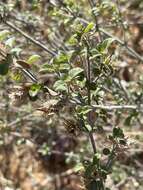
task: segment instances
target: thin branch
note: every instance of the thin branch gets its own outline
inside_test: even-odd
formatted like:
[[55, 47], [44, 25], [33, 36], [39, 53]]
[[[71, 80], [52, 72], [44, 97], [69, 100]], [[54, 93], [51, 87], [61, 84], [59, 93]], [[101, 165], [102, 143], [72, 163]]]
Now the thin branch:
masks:
[[[45, 184], [45, 185], [50, 183], [53, 182], [55, 183], [55, 180], [58, 180], [62, 177], [67, 177], [77, 173], [75, 172], [74, 167], [72, 168], [67, 170], [59, 174], [55, 174], [55, 175], [51, 177], [49, 176], [41, 182], [43, 183], [41, 184]], [[35, 177], [34, 180], [35, 181], [36, 181]]]
[[[68, 49], [65, 44], [58, 31], [56, 31], [54, 32], [54, 36], [51, 42], [51, 39], [48, 38], [47, 41], [49, 43], [50, 47], [52, 47], [54, 49], [60, 49], [64, 51], [68, 50]], [[22, 23], [22, 24], [26, 24], [28, 27], [28, 22], [23, 19], [19, 18], [18, 19], [16, 15], [18, 14], [15, 10], [15, 12], [13, 15], [11, 12], [10, 17], [10, 18], [16, 21], [18, 21]], [[34, 24], [31, 26], [35, 27]], [[45, 26], [49, 27], [46, 25], [45, 25]], [[37, 25], [36, 27], [38, 27]]]
[[125, 45], [127, 43], [126, 38], [126, 29], [124, 24], [123, 17], [121, 10], [120, 4], [119, 0], [116, 0], [116, 2], [118, 10], [118, 14], [120, 18], [120, 21], [123, 32], [123, 37]]
[[30, 119], [32, 116], [33, 118], [33, 113], [28, 113], [30, 114], [27, 114], [24, 116], [20, 118], [18, 118], [10, 123], [7, 124], [7, 127], [13, 127], [13, 126], [18, 124], [19, 123], [24, 120], [24, 121]]
[[50, 49], [43, 44], [37, 40], [36, 40], [24, 32], [16, 26], [14, 26], [11, 22], [7, 21], [3, 22], [8, 26], [13, 29], [17, 32], [19, 33], [30, 41], [35, 44], [41, 48], [45, 51], [49, 53], [50, 55], [54, 56], [58, 55], [53, 51], [49, 50]]
[[136, 105], [93, 105], [92, 108], [94, 109], [98, 109], [113, 110], [120, 110], [125, 109], [134, 110], [138, 110], [143, 111], [143, 105], [138, 106]]
[[34, 83], [38, 83], [38, 81], [35, 75], [29, 70], [25, 69], [20, 66], [16, 68], [19, 68], [25, 75], [26, 76]]

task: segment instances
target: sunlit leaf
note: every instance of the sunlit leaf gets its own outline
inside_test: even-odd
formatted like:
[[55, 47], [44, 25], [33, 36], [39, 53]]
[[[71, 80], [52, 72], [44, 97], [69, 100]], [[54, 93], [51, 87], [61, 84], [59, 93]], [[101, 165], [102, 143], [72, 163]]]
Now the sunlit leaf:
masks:
[[82, 163], [77, 164], [74, 168], [74, 172], [77, 172], [85, 170], [84, 169], [84, 167]]
[[101, 157], [101, 154], [97, 153], [96, 153], [93, 158], [93, 164], [98, 165]]
[[79, 106], [78, 108], [77, 106], [77, 111], [79, 114], [83, 114], [84, 115], [88, 113], [92, 110], [90, 106]]
[[4, 30], [0, 32], [0, 41], [5, 40], [8, 36], [10, 33], [10, 31], [6, 30]]
[[39, 60], [40, 58], [40, 56], [38, 55], [32, 55], [32, 57], [31, 55], [27, 61], [27, 63], [32, 64]]
[[15, 42], [15, 37], [13, 37], [9, 38], [9, 39], [5, 41], [5, 45], [10, 47], [11, 48], [14, 46]]
[[63, 80], [60, 80], [56, 81], [53, 87], [56, 91], [67, 91], [68, 89], [67, 85]]
[[50, 73], [55, 71], [53, 65], [52, 63], [52, 65], [47, 63], [45, 63], [44, 65], [43, 63], [41, 70], [40, 68], [40, 73], [45, 73], [48, 72], [46, 73], [50, 72]]
[[69, 75], [71, 78], [75, 78], [77, 76], [82, 72], [85, 70], [81, 69], [83, 68], [77, 67], [75, 68], [74, 68], [69, 71]]
[[111, 43], [115, 41], [115, 39], [113, 38], [108, 38], [106, 39], [102, 42], [97, 45], [97, 50], [102, 53], [106, 52], [111, 44]]
[[76, 40], [76, 35], [74, 33], [74, 35], [70, 37], [70, 39], [66, 42], [69, 43], [71, 45], [76, 45], [78, 42], [77, 38]]
[[19, 56], [19, 55], [22, 50], [21, 48], [17, 47], [13, 48], [10, 50], [11, 53], [17, 56]]
[[29, 94], [31, 97], [35, 97], [37, 95], [41, 88], [41, 85], [39, 84], [35, 84], [31, 85], [29, 92]]
[[70, 69], [70, 65], [68, 64], [60, 64], [59, 69], [59, 71], [65, 71]]
[[56, 63], [59, 64], [64, 63], [68, 63], [68, 61], [70, 57], [69, 55], [63, 53], [59, 54], [55, 59], [54, 57], [53, 63], [56, 64]]
[[91, 23], [88, 24], [84, 30], [84, 33], [88, 33], [89, 32], [93, 29], [94, 25], [95, 24], [91, 22]]

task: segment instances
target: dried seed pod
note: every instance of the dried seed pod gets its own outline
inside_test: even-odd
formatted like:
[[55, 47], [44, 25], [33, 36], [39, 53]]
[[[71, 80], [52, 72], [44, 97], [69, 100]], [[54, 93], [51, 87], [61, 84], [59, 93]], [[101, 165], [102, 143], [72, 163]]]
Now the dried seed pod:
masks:
[[58, 113], [59, 110], [57, 106], [58, 100], [54, 99], [50, 99], [52, 100], [49, 100], [42, 105], [42, 107], [37, 108], [38, 111], [42, 111], [43, 112], [45, 116], [50, 116], [56, 114], [54, 113]]
[[15, 86], [10, 90], [9, 95], [9, 97], [11, 101], [11, 104], [15, 106], [18, 106], [24, 103], [25, 103], [25, 100], [26, 102], [28, 95], [27, 97], [28, 93], [27, 88], [26, 88], [23, 86]]
[[79, 128], [77, 123], [76, 123], [72, 120], [68, 120], [64, 119], [64, 125], [68, 133], [71, 135], [77, 136], [78, 134]]
[[49, 109], [45, 107], [42, 107], [37, 109], [38, 111], [42, 111], [45, 115], [49, 116], [53, 115], [59, 111], [55, 108], [54, 109], [54, 105], [52, 108], [52, 105]]

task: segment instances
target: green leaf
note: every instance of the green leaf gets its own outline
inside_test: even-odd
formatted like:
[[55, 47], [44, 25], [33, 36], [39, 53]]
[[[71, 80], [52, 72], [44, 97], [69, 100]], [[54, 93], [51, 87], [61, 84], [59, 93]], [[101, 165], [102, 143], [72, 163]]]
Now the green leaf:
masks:
[[127, 145], [127, 141], [124, 139], [120, 139], [119, 142], [120, 144], [126, 146]]
[[0, 32], [0, 41], [2, 41], [6, 39], [10, 33], [10, 31], [6, 30], [4, 30]]
[[40, 56], [35, 54], [35, 55], [30, 56], [28, 60], [26, 62], [30, 64], [32, 64], [40, 59]]
[[84, 167], [82, 163], [80, 163], [76, 164], [76, 166], [74, 168], [74, 172], [77, 172], [85, 170], [84, 169]]
[[106, 39], [102, 42], [97, 45], [97, 50], [101, 53], [107, 52], [108, 49], [112, 42], [116, 40], [113, 38], [108, 38]]
[[95, 6], [92, 10], [93, 14], [96, 16], [98, 16], [100, 12], [100, 11], [99, 7], [97, 7]]
[[91, 111], [93, 109], [89, 106], [78, 106], [77, 109], [78, 114], [85, 115]]
[[29, 94], [31, 97], [35, 97], [39, 92], [41, 88], [41, 85], [39, 84], [35, 84], [31, 85], [29, 92]]
[[79, 74], [85, 70], [81, 69], [83, 68], [78, 67], [74, 68], [69, 71], [69, 75], [72, 79], [79, 75]]
[[95, 167], [93, 163], [91, 163], [86, 167], [85, 174], [85, 175], [88, 179], [88, 177], [92, 176], [92, 174], [94, 171]]
[[60, 64], [59, 69], [59, 71], [65, 71], [70, 69], [70, 65], [65, 63], [66, 64]]
[[76, 38], [76, 34], [74, 34], [74, 35], [70, 37], [70, 39], [66, 42], [71, 45], [75, 45], [79, 42], [78, 41]]
[[53, 67], [53, 65], [47, 63], [41, 66], [43, 67], [40, 69], [40, 72], [44, 73], [42, 72], [46, 73], [44, 72], [50, 72], [50, 73], [55, 71]]
[[13, 72], [10, 72], [10, 75], [13, 81], [14, 80], [20, 82], [22, 80], [22, 76], [23, 76], [20, 70], [17, 70]]
[[11, 54], [7, 54], [6, 58], [0, 61], [0, 75], [6, 75], [8, 73], [10, 64], [12, 63], [13, 59], [12, 60], [12, 55]]
[[[97, 84], [94, 82], [90, 82], [92, 83], [87, 82], [86, 87], [88, 85], [90, 89], [91, 90], [96, 90], [97, 88]], [[88, 83], [89, 83], [90, 84], [88, 84]]]
[[97, 68], [99, 67], [94, 67], [93, 70], [93, 74], [94, 72], [95, 76], [99, 76], [101, 73], [102, 72], [101, 69]]
[[94, 23], [92, 22], [88, 24], [84, 30], [84, 33], [88, 33], [89, 32], [93, 29], [94, 25]]
[[10, 47], [11, 48], [14, 46], [15, 42], [15, 37], [13, 37], [9, 38], [7, 41], [6, 39], [5, 45]]
[[131, 117], [133, 116], [128, 116], [125, 120], [124, 125], [129, 126], [130, 126], [133, 118]]
[[96, 153], [93, 158], [93, 164], [95, 165], [99, 165], [100, 160], [101, 156], [101, 154], [97, 153]]
[[68, 63], [70, 57], [71, 56], [63, 53], [62, 53], [60, 54], [55, 58], [54, 57], [53, 63], [55, 64]]
[[10, 52], [15, 55], [18, 56], [19, 56], [21, 51], [22, 51], [22, 49], [18, 47], [14, 47], [16, 48], [12, 48]]
[[39, 153], [44, 156], [48, 155], [49, 151], [50, 153], [50, 148], [49, 148], [47, 143], [43, 143], [39, 149], [38, 152]]
[[103, 54], [98, 53], [98, 51], [96, 49], [97, 52], [93, 51], [91, 52], [96, 53], [94, 55], [90, 57], [91, 62], [93, 60], [97, 60], [95, 59], [99, 57]]
[[84, 29], [84, 28], [83, 24], [80, 23], [76, 25], [75, 28], [76, 33], [79, 34], [83, 33]]
[[116, 138], [124, 138], [124, 134], [122, 129], [118, 127], [115, 127], [113, 130], [113, 137]]
[[128, 126], [130, 126], [134, 120], [135, 119], [137, 118], [138, 114], [138, 112], [134, 110], [125, 120], [124, 124]]
[[86, 123], [85, 126], [86, 132], [91, 132], [93, 130], [90, 124]]
[[108, 65], [109, 74], [110, 76], [113, 75], [114, 71], [113, 67], [110, 65]]
[[68, 89], [67, 85], [63, 80], [59, 80], [57, 81], [56, 81], [53, 87], [56, 91], [66, 91], [67, 93]]

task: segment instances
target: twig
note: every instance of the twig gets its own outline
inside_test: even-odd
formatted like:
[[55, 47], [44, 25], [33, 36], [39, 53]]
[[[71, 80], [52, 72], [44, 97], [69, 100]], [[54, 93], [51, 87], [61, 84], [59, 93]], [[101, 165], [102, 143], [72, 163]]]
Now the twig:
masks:
[[[74, 170], [74, 168], [70, 168], [72, 169], [69, 169], [65, 171], [60, 174], [56, 174], [56, 175], [50, 177], [49, 175], [44, 181], [43, 179], [42, 183], [43, 185], [50, 184], [48, 183], [55, 182], [55, 180], [58, 180], [62, 177], [67, 177], [76, 173]], [[33, 180], [36, 180], [35, 177], [31, 176], [35, 179]]]
[[120, 4], [119, 0], [116, 0], [116, 2], [118, 10], [118, 15], [119, 15], [122, 28], [123, 32], [123, 38], [125, 45], [126, 43], [126, 29], [124, 25], [122, 13], [120, 8]]
[[137, 110], [142, 110], [143, 112], [142, 108], [143, 110], [143, 105], [138, 106], [136, 105], [93, 105], [93, 107], [92, 105], [93, 109], [100, 109], [111, 110], [115, 110], [120, 109], [118, 110], [122, 109], [126, 109]]
[[38, 41], [33, 38], [24, 32], [16, 26], [14, 26], [11, 22], [7, 21], [3, 22], [8, 26], [16, 31], [26, 38], [30, 41], [35, 44], [41, 48], [45, 51], [49, 53], [50, 55], [54, 56], [58, 55], [53, 51], [49, 50], [50, 49], [45, 46], [45, 45]]
[[17, 124], [21, 122], [22, 120], [26, 120], [30, 118], [31, 117], [33, 117], [33, 113], [29, 114], [31, 113], [27, 114], [21, 118], [17, 118], [17, 119], [8, 124], [7, 123], [7, 127], [12, 127]]
[[116, 183], [115, 187], [119, 188], [128, 183], [126, 182], [133, 179], [133, 177], [128, 177], [122, 180], [117, 184]]

